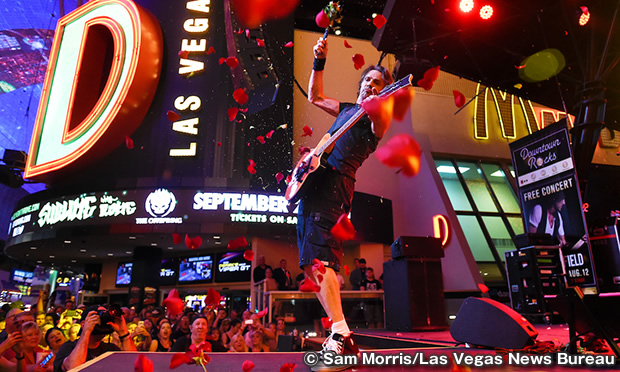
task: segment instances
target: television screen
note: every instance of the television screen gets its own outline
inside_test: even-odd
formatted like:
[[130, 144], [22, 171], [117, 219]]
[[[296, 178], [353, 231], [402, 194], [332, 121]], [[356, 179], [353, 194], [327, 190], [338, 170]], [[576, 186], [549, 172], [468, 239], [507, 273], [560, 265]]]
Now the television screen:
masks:
[[210, 281], [213, 276], [213, 259], [211, 255], [206, 256], [182, 258], [179, 266], [179, 277], [178, 282], [183, 283], [201, 281], [201, 282]]
[[13, 269], [11, 276], [11, 280], [15, 283], [21, 285], [29, 285], [33, 282], [34, 272], [25, 271], [23, 270]]
[[129, 262], [130, 263], [119, 263], [117, 271], [116, 281], [116, 285], [119, 286], [127, 286], [131, 284], [131, 279], [132, 269], [133, 263]]
[[160, 272], [160, 285], [175, 285], [177, 281], [177, 277], [179, 266], [177, 259], [173, 258], [168, 258], [166, 259], [162, 259], [161, 267]]
[[234, 282], [251, 281], [251, 261], [245, 260], [243, 251], [239, 251], [237, 252], [229, 252], [219, 253], [217, 256], [217, 266], [215, 276], [215, 282]]

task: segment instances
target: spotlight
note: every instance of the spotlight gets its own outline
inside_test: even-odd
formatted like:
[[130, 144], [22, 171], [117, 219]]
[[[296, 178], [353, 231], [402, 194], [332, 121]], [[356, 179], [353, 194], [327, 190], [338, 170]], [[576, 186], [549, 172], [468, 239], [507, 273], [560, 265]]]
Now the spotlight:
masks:
[[484, 5], [480, 10], [480, 16], [483, 20], [487, 20], [491, 18], [493, 14], [493, 7], [489, 5]]
[[465, 13], [467, 13], [473, 10], [474, 6], [474, 1], [472, 0], [461, 0], [459, 6], [461, 11]]

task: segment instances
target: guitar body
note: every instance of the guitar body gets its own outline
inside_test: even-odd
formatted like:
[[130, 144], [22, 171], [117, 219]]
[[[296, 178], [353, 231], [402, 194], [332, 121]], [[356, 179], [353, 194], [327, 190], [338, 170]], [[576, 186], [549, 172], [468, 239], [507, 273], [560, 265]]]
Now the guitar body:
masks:
[[324, 153], [318, 151], [322, 146], [325, 143], [332, 137], [327, 132], [322, 138], [314, 149], [313, 149], [301, 159], [298, 162], [292, 174], [292, 178], [285, 193], [285, 198], [291, 203], [295, 203], [305, 195], [310, 188], [310, 184], [316, 171], [321, 167], [321, 158]]

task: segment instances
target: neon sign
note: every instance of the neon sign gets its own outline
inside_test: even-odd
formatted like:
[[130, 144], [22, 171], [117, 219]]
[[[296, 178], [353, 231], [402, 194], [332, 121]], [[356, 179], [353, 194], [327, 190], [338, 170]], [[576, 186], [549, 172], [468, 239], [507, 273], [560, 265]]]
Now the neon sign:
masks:
[[450, 239], [451, 235], [450, 230], [450, 225], [448, 219], [444, 216], [439, 214], [434, 216], [433, 217], [433, 225], [434, 237], [442, 239], [441, 245], [445, 248]]

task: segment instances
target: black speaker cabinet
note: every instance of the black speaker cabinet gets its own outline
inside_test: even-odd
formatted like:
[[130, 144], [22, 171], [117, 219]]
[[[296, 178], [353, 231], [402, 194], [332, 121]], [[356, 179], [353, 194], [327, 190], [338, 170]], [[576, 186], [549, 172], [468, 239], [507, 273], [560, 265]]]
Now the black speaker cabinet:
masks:
[[535, 328], [522, 316], [507, 306], [496, 301], [485, 298], [468, 297], [463, 303], [456, 316], [450, 328], [450, 333], [455, 341], [486, 347], [510, 349], [521, 349], [532, 343], [538, 334]]
[[384, 296], [386, 323], [386, 328], [392, 330], [402, 330], [406, 331], [417, 330], [439, 330], [447, 328], [441, 264], [440, 259], [400, 259], [384, 262]]

